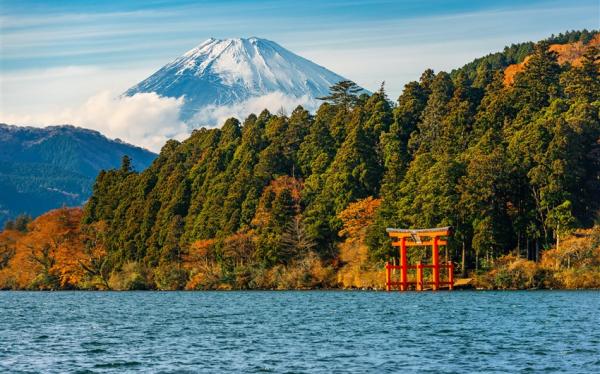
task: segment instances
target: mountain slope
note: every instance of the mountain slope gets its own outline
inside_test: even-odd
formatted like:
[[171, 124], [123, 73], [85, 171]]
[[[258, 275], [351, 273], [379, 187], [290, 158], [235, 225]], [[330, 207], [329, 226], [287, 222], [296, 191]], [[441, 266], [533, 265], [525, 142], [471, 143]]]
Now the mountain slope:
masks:
[[12, 126], [0, 124], [0, 223], [21, 213], [26, 213], [36, 216], [48, 210], [65, 205], [81, 205], [89, 197], [94, 180], [100, 170], [114, 168], [119, 166], [123, 155], [129, 155], [133, 160], [133, 167], [138, 170], [143, 170], [152, 162], [156, 155], [146, 150], [115, 140], [110, 140], [98, 132], [71, 126], [55, 126], [43, 128]]
[[162, 96], [173, 97], [185, 96], [186, 100], [183, 110], [182, 117], [187, 120], [200, 110], [212, 105], [217, 106], [237, 104], [249, 99], [263, 96], [272, 93], [279, 92], [294, 98], [306, 97], [312, 99], [326, 95], [329, 91], [329, 87], [345, 78], [329, 70], [291, 52], [278, 44], [269, 40], [252, 37], [247, 39], [242, 38], [222, 40], [211, 38], [163, 67], [151, 76], [125, 92], [125, 95], [131, 96], [137, 93], [154, 92]]

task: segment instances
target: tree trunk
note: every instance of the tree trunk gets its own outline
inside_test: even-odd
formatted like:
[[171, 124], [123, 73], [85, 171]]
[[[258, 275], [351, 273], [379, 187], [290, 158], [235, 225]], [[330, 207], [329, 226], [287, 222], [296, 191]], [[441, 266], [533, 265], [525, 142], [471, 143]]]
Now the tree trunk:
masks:
[[463, 278], [466, 277], [466, 252], [465, 243], [463, 239], [462, 244], [462, 249], [461, 274]]

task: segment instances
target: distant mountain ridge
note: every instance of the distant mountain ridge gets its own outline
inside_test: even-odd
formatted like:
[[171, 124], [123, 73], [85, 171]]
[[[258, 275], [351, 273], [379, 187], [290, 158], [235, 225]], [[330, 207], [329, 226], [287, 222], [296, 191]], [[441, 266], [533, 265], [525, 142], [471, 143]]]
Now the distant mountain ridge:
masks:
[[21, 213], [25, 213], [35, 216], [51, 209], [65, 205], [74, 206], [83, 204], [90, 195], [94, 180], [100, 170], [115, 168], [119, 166], [124, 155], [131, 157], [133, 167], [138, 170], [144, 170], [157, 156], [150, 151], [116, 140], [108, 139], [99, 132], [67, 125], [42, 128], [15, 126], [0, 124], [0, 223]]
[[236, 104], [252, 98], [260, 97], [272, 93], [279, 92], [294, 98], [306, 97], [313, 99], [327, 95], [330, 87], [346, 78], [291, 52], [275, 42], [255, 37], [250, 38], [220, 39], [211, 38], [166, 65], [148, 78], [127, 90], [124, 94], [130, 96], [140, 93], [155, 92], [161, 96], [178, 98], [184, 96], [186, 101], [182, 110], [183, 119], [189, 120], [199, 111], [208, 106], [220, 106]]

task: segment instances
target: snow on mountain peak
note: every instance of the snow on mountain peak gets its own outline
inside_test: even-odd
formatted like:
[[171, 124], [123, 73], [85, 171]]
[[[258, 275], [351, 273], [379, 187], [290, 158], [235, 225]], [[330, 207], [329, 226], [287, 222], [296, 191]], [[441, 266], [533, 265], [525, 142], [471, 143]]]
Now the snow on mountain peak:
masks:
[[161, 96], [178, 98], [185, 95], [185, 102], [182, 112], [182, 119], [190, 120], [198, 113], [209, 107], [217, 107], [237, 105], [248, 100], [276, 93], [292, 98], [313, 100], [328, 93], [329, 87], [345, 78], [290, 51], [272, 41], [256, 37], [223, 39], [210, 38], [177, 58], [140, 83], [126, 91], [124, 95], [131, 96], [137, 93], [154, 92]]

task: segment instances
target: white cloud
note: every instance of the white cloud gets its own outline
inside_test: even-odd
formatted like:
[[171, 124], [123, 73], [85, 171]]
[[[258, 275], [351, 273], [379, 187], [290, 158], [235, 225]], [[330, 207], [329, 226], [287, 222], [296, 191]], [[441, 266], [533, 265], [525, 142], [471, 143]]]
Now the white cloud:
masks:
[[302, 105], [306, 109], [312, 111], [319, 105], [319, 102], [306, 96], [299, 97], [289, 96], [279, 92], [274, 92], [269, 94], [255, 98], [251, 98], [243, 102], [226, 106], [222, 106], [210, 105], [200, 111], [191, 119], [190, 123], [207, 124], [214, 126], [221, 126], [229, 117], [235, 117], [242, 121], [249, 115], [253, 113], [258, 114], [267, 108], [272, 114], [282, 110], [289, 115], [298, 105]]
[[153, 93], [138, 94], [132, 97], [119, 96], [125, 89], [149, 74], [155, 69], [114, 69], [80, 66], [67, 66], [67, 67], [18, 71], [0, 74], [0, 122], [17, 125], [43, 126], [68, 124], [97, 130], [109, 138], [119, 138], [130, 143], [144, 147], [154, 151], [159, 151], [166, 141], [173, 138], [181, 140], [187, 137], [192, 129], [200, 124], [213, 127], [222, 125], [226, 119], [233, 116], [243, 121], [250, 113], [259, 113], [265, 108], [275, 113], [281, 109], [289, 113], [299, 104], [312, 111], [318, 103], [306, 97], [295, 98], [276, 93], [250, 99], [237, 105], [205, 108], [186, 124], [180, 118], [181, 110], [184, 104], [184, 99], [166, 98]]
[[274, 113], [282, 111], [289, 115], [299, 104], [311, 112], [318, 106], [319, 102], [306, 96], [298, 97], [288, 96], [280, 92], [271, 93], [260, 97], [252, 98], [237, 104], [226, 106], [209, 106], [200, 111], [187, 123], [180, 120], [181, 110], [184, 104], [184, 98], [172, 98], [162, 97], [154, 93], [140, 93], [133, 96], [117, 96], [113, 91], [103, 91], [92, 96], [81, 104], [61, 110], [29, 114], [0, 114], [0, 122], [19, 125], [43, 126], [68, 124], [97, 130], [109, 138], [118, 138], [133, 144], [144, 147], [156, 152], [170, 139], [182, 140], [188, 137], [192, 129], [201, 124], [213, 127], [220, 127], [229, 117], [235, 117], [242, 121], [252, 113], [258, 114], [266, 109]]
[[34, 125], [69, 124], [97, 130], [111, 138], [119, 138], [123, 140], [158, 152], [166, 141], [173, 138], [181, 140], [189, 135], [188, 127], [179, 119], [180, 109], [184, 102], [183, 98], [178, 99], [161, 97], [154, 93], [137, 94], [131, 97], [115, 97], [115, 93], [108, 91], [103, 91], [91, 97], [81, 105], [74, 108], [70, 108], [57, 112], [51, 112], [43, 114], [23, 115], [8, 115], [3, 113], [0, 117], [0, 122], [22, 125]]

